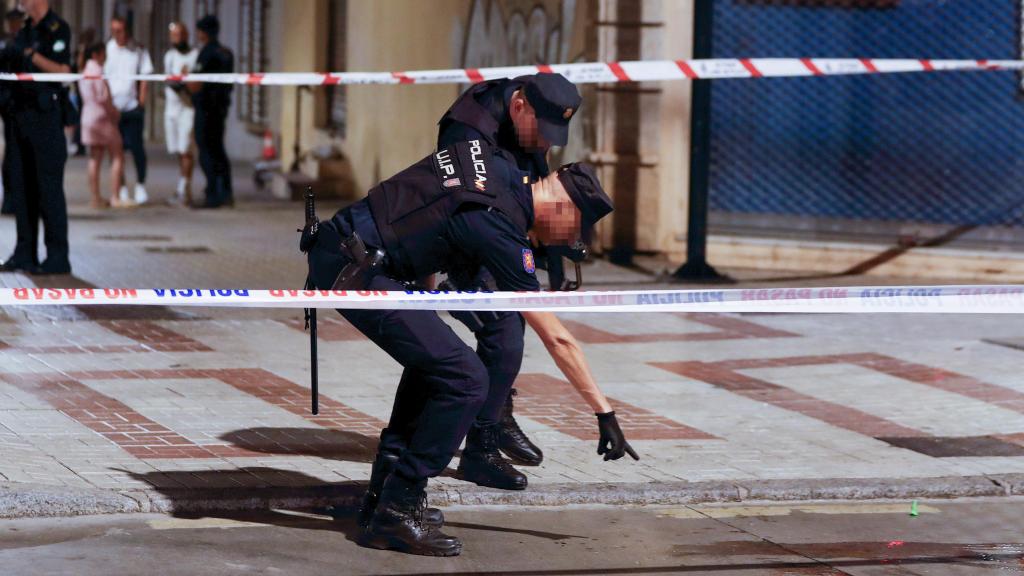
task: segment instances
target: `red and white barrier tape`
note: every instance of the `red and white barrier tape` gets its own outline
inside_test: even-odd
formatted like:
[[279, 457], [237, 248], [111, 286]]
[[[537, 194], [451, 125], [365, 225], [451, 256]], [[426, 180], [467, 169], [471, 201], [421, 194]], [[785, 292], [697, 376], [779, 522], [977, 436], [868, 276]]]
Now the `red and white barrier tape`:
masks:
[[[199, 82], [251, 85], [314, 85], [369, 84], [432, 84], [469, 83], [546, 72], [561, 73], [574, 83], [598, 83], [740, 78], [799, 77], [946, 71], [995, 70], [1024, 70], [1023, 60], [858, 59], [811, 58], [753, 58], [745, 59], [665, 60], [579, 63], [546, 65], [393, 72], [283, 73], [191, 74], [182, 76], [158, 74], [118, 76], [144, 81]], [[68, 82], [105, 77], [79, 74], [28, 74], [0, 73], [0, 81]]]
[[563, 293], [555, 292], [425, 292], [267, 290], [142, 289], [56, 289], [36, 288], [0, 289], [0, 306], [77, 305], [120, 305], [364, 309], [585, 312], [669, 312], [846, 313], [977, 313], [1024, 314], [1024, 285], [977, 285], [973, 286], [896, 286], [874, 287], [786, 288], [713, 290], [643, 290]]

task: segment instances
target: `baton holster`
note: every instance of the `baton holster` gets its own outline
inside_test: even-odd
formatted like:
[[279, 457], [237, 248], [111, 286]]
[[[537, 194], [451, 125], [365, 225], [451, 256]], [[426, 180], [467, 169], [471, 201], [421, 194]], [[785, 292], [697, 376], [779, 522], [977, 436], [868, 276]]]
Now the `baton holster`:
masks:
[[384, 252], [378, 248], [371, 253], [357, 233], [353, 232], [351, 236], [343, 240], [340, 245], [340, 252], [349, 261], [342, 268], [332, 286], [332, 290], [340, 290], [363, 289], [367, 287], [371, 279], [381, 270], [385, 256]]

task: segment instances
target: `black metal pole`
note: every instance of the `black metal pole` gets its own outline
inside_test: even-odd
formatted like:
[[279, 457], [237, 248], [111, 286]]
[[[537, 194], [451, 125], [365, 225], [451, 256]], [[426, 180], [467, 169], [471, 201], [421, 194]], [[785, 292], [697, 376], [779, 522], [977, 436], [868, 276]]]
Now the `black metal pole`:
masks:
[[[712, 81], [705, 79], [692, 80], [690, 164], [690, 179], [687, 236], [687, 261], [672, 274], [674, 279], [684, 281], [731, 283], [732, 279], [717, 272], [707, 261], [708, 211], [708, 198], [710, 189], [711, 133], [710, 126]], [[693, 59], [705, 59], [712, 57], [713, 8], [712, 0], [695, 0]]]
[[310, 308], [310, 334], [311, 356], [311, 411], [313, 415], [318, 415], [319, 411], [318, 384], [317, 320], [317, 308]]

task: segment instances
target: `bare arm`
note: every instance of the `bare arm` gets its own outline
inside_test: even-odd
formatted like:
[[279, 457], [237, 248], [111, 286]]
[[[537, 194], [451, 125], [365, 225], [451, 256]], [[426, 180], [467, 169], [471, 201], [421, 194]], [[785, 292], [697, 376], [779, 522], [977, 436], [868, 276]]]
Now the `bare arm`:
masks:
[[147, 101], [149, 86], [149, 82], [139, 82], [139, 89], [138, 94], [139, 106], [145, 107]]
[[523, 316], [529, 325], [539, 336], [558, 367], [596, 414], [612, 412], [613, 408], [599, 388], [593, 377], [583, 352], [576, 339], [564, 326], [554, 313], [547, 312], [522, 312]]

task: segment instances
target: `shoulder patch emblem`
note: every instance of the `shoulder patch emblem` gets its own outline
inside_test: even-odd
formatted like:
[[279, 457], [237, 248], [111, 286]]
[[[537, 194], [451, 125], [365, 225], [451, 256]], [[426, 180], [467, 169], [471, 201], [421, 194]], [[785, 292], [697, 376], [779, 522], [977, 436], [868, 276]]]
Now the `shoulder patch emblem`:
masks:
[[461, 180], [458, 178], [448, 178], [443, 183], [443, 187], [448, 188], [461, 185]]
[[522, 255], [523, 265], [524, 271], [530, 274], [534, 274], [536, 270], [536, 265], [534, 255], [531, 249], [523, 248], [522, 251]]
[[54, 53], [60, 53], [64, 51], [67, 46], [64, 40], [59, 40], [54, 43], [53, 48]]

